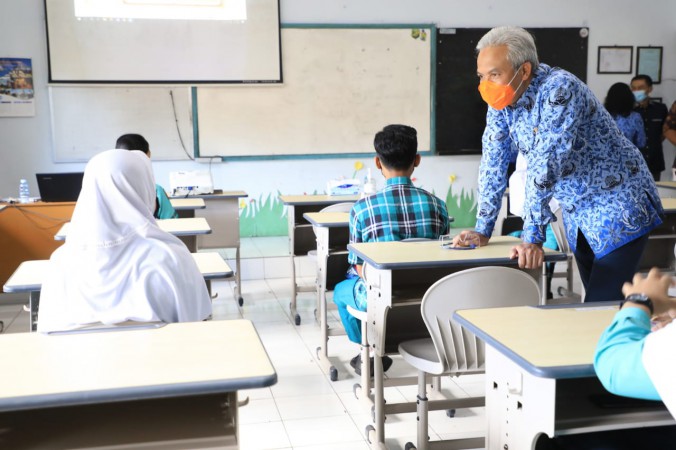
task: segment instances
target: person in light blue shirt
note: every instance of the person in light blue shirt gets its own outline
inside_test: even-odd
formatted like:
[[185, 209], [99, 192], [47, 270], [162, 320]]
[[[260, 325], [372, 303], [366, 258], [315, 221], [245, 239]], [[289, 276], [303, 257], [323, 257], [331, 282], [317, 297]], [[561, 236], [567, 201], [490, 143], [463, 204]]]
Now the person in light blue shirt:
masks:
[[638, 112], [633, 111], [635, 100], [634, 95], [631, 90], [630, 86], [625, 83], [615, 83], [610, 87], [605, 100], [604, 105], [615, 121], [621, 132], [640, 150], [646, 146], [646, 138], [642, 116]]
[[513, 248], [510, 255], [523, 268], [541, 267], [544, 257], [545, 226], [555, 219], [548, 203], [555, 197], [560, 203], [568, 241], [574, 253], [586, 293], [585, 302], [621, 299], [621, 284], [631, 279], [636, 270], [650, 231], [660, 224], [663, 211], [655, 184], [640, 152], [622, 133], [608, 112], [585, 84], [569, 72], [540, 63], [532, 36], [521, 27], [498, 27], [488, 32], [478, 43], [477, 72], [480, 81], [479, 91], [489, 106], [482, 142], [483, 151], [480, 167], [476, 226], [474, 231], [464, 231], [454, 239], [457, 245], [470, 244], [486, 245], [493, 231], [507, 183], [507, 167], [519, 151], [528, 162], [522, 243]]
[[[167, 219], [178, 218], [178, 214], [173, 207], [164, 189], [158, 184], [156, 184], [156, 207], [154, 213], [154, 217], [157, 219]], [[144, 137], [138, 134], [126, 134], [119, 137], [116, 143], [116, 149], [133, 150], [138, 150], [143, 152], [150, 158], [151, 154], [148, 142]]]

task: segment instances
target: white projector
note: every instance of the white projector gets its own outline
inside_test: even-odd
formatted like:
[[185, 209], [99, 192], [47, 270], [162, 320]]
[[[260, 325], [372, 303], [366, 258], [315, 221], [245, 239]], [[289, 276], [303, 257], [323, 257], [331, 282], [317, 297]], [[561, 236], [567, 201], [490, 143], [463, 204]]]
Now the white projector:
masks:
[[214, 191], [212, 178], [210, 172], [206, 171], [176, 171], [174, 172], [170, 172], [170, 188], [173, 196], [185, 196], [206, 194], [210, 194]]

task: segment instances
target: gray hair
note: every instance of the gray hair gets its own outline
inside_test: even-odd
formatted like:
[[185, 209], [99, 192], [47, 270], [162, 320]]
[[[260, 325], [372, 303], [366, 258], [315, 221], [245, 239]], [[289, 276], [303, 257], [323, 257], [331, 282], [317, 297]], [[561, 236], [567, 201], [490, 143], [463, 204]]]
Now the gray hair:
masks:
[[523, 63], [527, 61], [531, 63], [533, 72], [535, 72], [539, 66], [537, 51], [533, 37], [530, 33], [521, 27], [507, 26], [493, 28], [482, 37], [477, 44], [476, 48], [477, 54], [486, 47], [507, 46], [508, 49], [507, 58], [512, 64], [516, 71]]

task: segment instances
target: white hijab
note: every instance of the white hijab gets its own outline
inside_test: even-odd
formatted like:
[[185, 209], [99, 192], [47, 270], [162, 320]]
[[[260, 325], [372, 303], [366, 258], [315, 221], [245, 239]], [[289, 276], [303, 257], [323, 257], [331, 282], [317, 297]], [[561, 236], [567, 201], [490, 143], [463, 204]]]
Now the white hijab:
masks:
[[649, 376], [661, 398], [669, 410], [672, 416], [676, 417], [676, 353], [675, 349], [676, 343], [676, 321], [657, 331], [651, 333], [645, 338], [642, 356], [644, 366]]
[[153, 217], [155, 202], [155, 185], [149, 158], [141, 151], [109, 150], [94, 156], [86, 166], [81, 193], [76, 204], [66, 242], [51, 255], [49, 272], [43, 283], [39, 310], [38, 331], [45, 332], [72, 328], [91, 323], [115, 324], [131, 320], [145, 322], [155, 321], [174, 322], [204, 320], [211, 312], [211, 304], [204, 280], [186, 247], [179, 239], [159, 229]]

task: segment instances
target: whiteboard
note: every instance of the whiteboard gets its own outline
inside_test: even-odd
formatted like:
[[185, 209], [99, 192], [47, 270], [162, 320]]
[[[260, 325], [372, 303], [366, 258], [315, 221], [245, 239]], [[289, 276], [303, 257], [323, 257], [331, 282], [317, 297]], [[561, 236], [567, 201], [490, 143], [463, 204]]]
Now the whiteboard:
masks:
[[172, 104], [171, 93], [173, 93], [176, 116], [185, 148], [190, 155], [194, 155], [192, 116], [192, 102], [190, 98], [190, 87], [157, 87], [49, 86], [53, 149], [55, 162], [87, 161], [95, 154], [114, 147], [118, 137], [127, 133], [137, 133], [142, 135], [148, 140], [153, 159], [162, 160], [181, 160], [190, 159], [181, 146]]
[[431, 105], [433, 28], [427, 28], [424, 41], [412, 28], [282, 28], [283, 85], [198, 87], [196, 98], [200, 156], [257, 157], [332, 154], [373, 153], [373, 135], [387, 124], [398, 123], [409, 125], [418, 129], [419, 150], [431, 150]]

